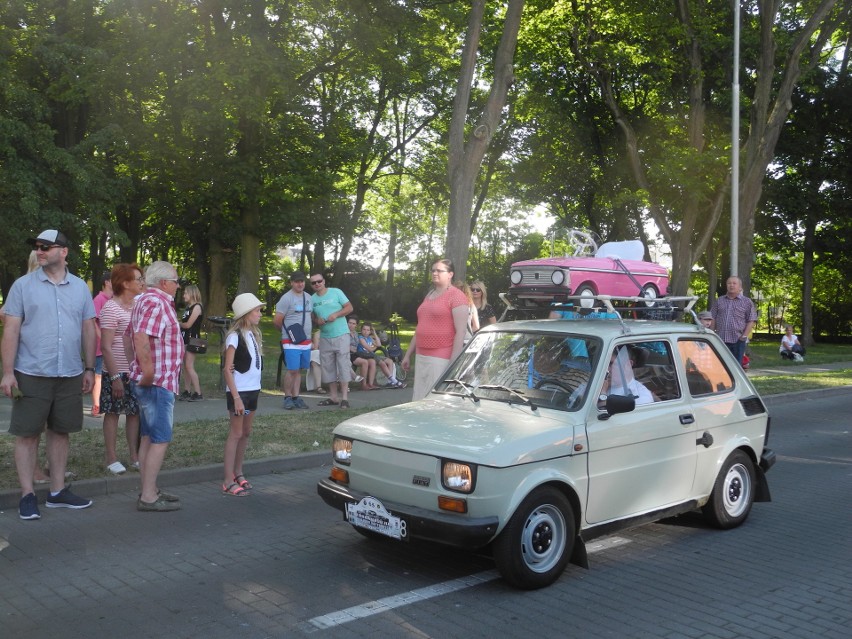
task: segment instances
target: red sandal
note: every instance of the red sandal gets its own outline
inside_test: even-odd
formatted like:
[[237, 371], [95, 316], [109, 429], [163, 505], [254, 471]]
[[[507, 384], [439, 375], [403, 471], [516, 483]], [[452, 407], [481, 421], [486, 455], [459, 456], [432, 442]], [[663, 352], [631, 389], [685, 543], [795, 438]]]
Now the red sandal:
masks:
[[238, 497], [244, 497], [249, 495], [246, 489], [240, 486], [238, 483], [234, 482], [227, 486], [224, 483], [222, 486], [223, 494]]
[[234, 482], [239, 485], [239, 487], [246, 491], [251, 490], [253, 487], [250, 482], [246, 479], [244, 475], [241, 474], [234, 477]]

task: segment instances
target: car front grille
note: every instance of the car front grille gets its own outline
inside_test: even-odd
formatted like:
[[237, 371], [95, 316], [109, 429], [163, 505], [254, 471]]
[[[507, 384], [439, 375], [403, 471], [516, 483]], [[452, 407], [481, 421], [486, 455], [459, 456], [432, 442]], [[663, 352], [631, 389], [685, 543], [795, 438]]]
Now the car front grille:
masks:
[[556, 269], [552, 267], [536, 267], [532, 268], [521, 268], [513, 270], [519, 270], [522, 274], [522, 282], [516, 286], [529, 286], [552, 285], [551, 275]]

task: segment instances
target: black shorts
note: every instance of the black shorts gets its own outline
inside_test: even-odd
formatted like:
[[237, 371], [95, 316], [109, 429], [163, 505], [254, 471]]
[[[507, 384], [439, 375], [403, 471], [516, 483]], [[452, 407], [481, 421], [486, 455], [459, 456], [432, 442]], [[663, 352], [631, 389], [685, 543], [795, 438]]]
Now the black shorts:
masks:
[[[246, 411], [255, 412], [257, 409], [258, 401], [260, 390], [255, 390], [253, 391], [239, 391], [239, 395], [243, 402]], [[229, 391], [226, 395], [226, 403], [229, 414], [234, 414], [234, 401]]]

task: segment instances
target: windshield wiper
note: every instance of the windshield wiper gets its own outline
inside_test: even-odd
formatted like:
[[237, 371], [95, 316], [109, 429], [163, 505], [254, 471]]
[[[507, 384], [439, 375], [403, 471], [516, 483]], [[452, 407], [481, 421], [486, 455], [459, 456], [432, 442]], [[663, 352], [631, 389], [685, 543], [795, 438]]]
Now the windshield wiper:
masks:
[[442, 380], [442, 383], [453, 383], [457, 384], [463, 388], [467, 394], [462, 397], [470, 397], [477, 404], [480, 400], [476, 395], [473, 389], [458, 378], [450, 378]]
[[[499, 390], [503, 390], [520, 399], [522, 403], [529, 406], [533, 411], [537, 410], [537, 406], [528, 397], [516, 390], [504, 385], [489, 385], [484, 384], [477, 387], [480, 389]], [[510, 399], [510, 404], [512, 403]]]

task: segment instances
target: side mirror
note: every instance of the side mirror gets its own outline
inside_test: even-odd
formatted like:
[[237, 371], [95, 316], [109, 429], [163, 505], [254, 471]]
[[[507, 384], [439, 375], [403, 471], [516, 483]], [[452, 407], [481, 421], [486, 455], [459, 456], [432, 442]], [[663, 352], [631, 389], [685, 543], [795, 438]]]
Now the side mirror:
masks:
[[599, 420], [606, 420], [613, 415], [623, 413], [630, 412], [635, 409], [635, 397], [631, 395], [627, 396], [611, 394], [606, 397], [605, 408], [605, 412], [599, 413]]

